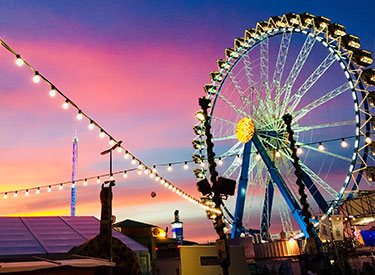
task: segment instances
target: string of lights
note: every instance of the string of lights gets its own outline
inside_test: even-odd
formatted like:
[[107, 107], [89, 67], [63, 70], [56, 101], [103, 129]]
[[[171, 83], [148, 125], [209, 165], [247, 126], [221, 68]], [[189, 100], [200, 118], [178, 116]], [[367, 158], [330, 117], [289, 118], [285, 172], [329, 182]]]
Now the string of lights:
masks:
[[[94, 130], [95, 126], [99, 131], [99, 137], [103, 138], [107, 137], [109, 141], [109, 145], [112, 146], [119, 142], [94, 120], [81, 109], [69, 98], [50, 81], [16, 52], [1, 39], [0, 40], [1, 45], [16, 57], [15, 64], [20, 67], [25, 65], [35, 73], [32, 78], [33, 82], [37, 84], [42, 80], [49, 85], [50, 89], [49, 94], [52, 97], [59, 95], [65, 99], [64, 103], [62, 104], [62, 108], [66, 110], [71, 106], [77, 110], [77, 114], [76, 116], [77, 120], [83, 120], [84, 117], [89, 122], [88, 126], [89, 130]], [[167, 180], [151, 171], [154, 171], [128, 150], [121, 145], [120, 144], [116, 150], [120, 153], [124, 151], [124, 158], [127, 159], [131, 158], [131, 162], [135, 165], [138, 164], [138, 173], [143, 170], [148, 171], [157, 179], [172, 191], [186, 199], [192, 203], [198, 205], [206, 210], [221, 214], [221, 210], [210, 207], [202, 203], [197, 199], [175, 186]], [[18, 191], [14, 191], [13, 193], [16, 198], [18, 195]], [[48, 185], [48, 191], [51, 191], [52, 185]], [[40, 187], [37, 187], [36, 192], [40, 193]], [[4, 193], [4, 197], [7, 197], [8, 193]], [[27, 195], [30, 190], [24, 191]], [[109, 176], [113, 178], [113, 173]]]

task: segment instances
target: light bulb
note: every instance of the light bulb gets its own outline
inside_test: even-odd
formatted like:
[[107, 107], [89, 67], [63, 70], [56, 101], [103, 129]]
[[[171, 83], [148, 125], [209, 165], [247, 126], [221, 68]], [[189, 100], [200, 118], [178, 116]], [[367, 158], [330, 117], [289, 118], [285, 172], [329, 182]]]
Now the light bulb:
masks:
[[138, 169], [141, 170], [144, 168], [142, 164], [140, 163], [139, 162]]
[[110, 139], [109, 144], [111, 146], [113, 146], [115, 143], [116, 142], [112, 139]]
[[78, 120], [82, 120], [83, 116], [80, 110], [76, 117]]
[[127, 178], [128, 177], [127, 172], [128, 171], [124, 171], [123, 176], [125, 178]]
[[163, 180], [162, 178], [160, 181], [161, 184], [164, 184], [165, 182], [164, 178]]
[[186, 161], [184, 164], [184, 168], [186, 171], [189, 167]]
[[4, 199], [7, 199], [8, 195], [7, 197], [7, 193], [4, 194]]
[[24, 64], [24, 60], [19, 56], [21, 55], [16, 55], [17, 59], [16, 57], [16, 61], [15, 61], [17, 66], [22, 66]]
[[40, 192], [40, 188], [38, 187], [36, 191], [36, 194], [39, 194]]
[[218, 162], [218, 164], [219, 166], [223, 165], [223, 161], [221, 157], [219, 157]]
[[154, 165], [152, 169], [152, 172], [155, 173], [157, 172], [156, 166]]
[[348, 147], [348, 144], [344, 138], [342, 138], [341, 145], [341, 147], [346, 148]]
[[136, 160], [134, 156], [131, 162], [131, 164], [135, 165], [136, 164]]
[[258, 153], [256, 153], [255, 159], [258, 161], [261, 159], [261, 155]]
[[39, 73], [36, 71], [33, 77], [33, 82], [35, 83], [39, 83], [41, 79]]
[[25, 194], [27, 197], [29, 194], [29, 192], [27, 188]]
[[239, 155], [237, 155], [236, 158], [236, 162], [240, 164], [241, 163], [241, 159]]
[[297, 148], [296, 153], [299, 155], [303, 153], [303, 150], [302, 149], [298, 144]]
[[100, 177], [97, 177], [97, 183], [99, 184], [101, 182]]
[[14, 193], [14, 197], [16, 198], [18, 196], [17, 191]]
[[278, 158], [282, 157], [281, 156], [281, 153], [277, 150], [275, 153], [275, 157]]
[[155, 180], [157, 183], [160, 179], [160, 177], [158, 176], [157, 177], [156, 175]]
[[325, 150], [325, 148], [321, 142], [319, 142], [318, 149], [318, 150], [323, 151]]
[[76, 186], [75, 182], [72, 182], [71, 187], [73, 190]]
[[51, 97], [55, 97], [57, 92], [56, 91], [54, 87], [52, 86], [49, 92], [49, 94]]
[[51, 192], [51, 186], [49, 186], [47, 191], [50, 192]]
[[103, 130], [101, 130], [99, 136], [100, 138], [104, 138], [105, 136], [105, 134]]
[[66, 100], [63, 104], [63, 106], [62, 104], [63, 109], [68, 109], [69, 105], [68, 100]]
[[94, 125], [93, 121], [90, 121], [89, 125], [88, 126], [89, 130], [93, 130], [94, 129]]
[[145, 175], [148, 175], [150, 173], [149, 169], [146, 169], [144, 172]]
[[121, 147], [117, 147], [117, 152], [120, 153], [122, 152], [122, 148]]
[[205, 166], [205, 162], [203, 160], [200, 164], [200, 165], [203, 169]]
[[83, 184], [85, 185], [83, 186], [87, 186], [88, 182], [87, 183], [87, 179], [85, 179]]
[[150, 178], [154, 178], [155, 176], [155, 174], [154, 173], [150, 173]]
[[115, 179], [113, 175], [110, 176], [110, 181], [114, 181]]
[[63, 184], [60, 184], [59, 189], [59, 190], [63, 190]]
[[137, 173], [138, 175], [142, 175], [142, 170], [140, 169], [138, 169]]
[[124, 158], [127, 159], [131, 156], [129, 155], [128, 151], [126, 151], [125, 155], [124, 153]]
[[172, 170], [172, 166], [173, 165], [169, 164], [167, 169], [170, 173]]
[[365, 138], [365, 142], [368, 144], [370, 144], [372, 141], [370, 137], [368, 136]]

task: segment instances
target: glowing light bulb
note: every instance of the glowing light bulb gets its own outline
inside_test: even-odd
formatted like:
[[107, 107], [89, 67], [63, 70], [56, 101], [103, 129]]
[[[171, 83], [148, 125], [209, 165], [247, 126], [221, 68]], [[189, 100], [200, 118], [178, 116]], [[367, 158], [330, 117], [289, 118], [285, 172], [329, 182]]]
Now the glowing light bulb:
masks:
[[172, 167], [171, 162], [168, 166], [167, 170], [170, 172], [172, 171]]
[[113, 175], [111, 175], [109, 179], [111, 180], [109, 181], [114, 181], [115, 179]]
[[36, 70], [34, 77], [33, 75], [33, 82], [35, 83], [39, 83], [41, 79], [39, 74]]
[[142, 170], [140, 169], [138, 169], [137, 173], [138, 175], [142, 175]]
[[63, 184], [60, 184], [59, 189], [59, 190], [63, 190]]
[[258, 161], [261, 159], [261, 155], [258, 153], [256, 153], [255, 159]]
[[85, 185], [83, 186], [87, 186], [88, 184], [88, 183], [87, 179], [85, 179], [83, 184]]
[[104, 138], [105, 136], [105, 134], [103, 130], [101, 130], [99, 136], [100, 138]]
[[72, 182], [71, 187], [73, 190], [76, 186], [75, 182]]
[[40, 188], [38, 187], [36, 191], [36, 194], [39, 194], [40, 192]]
[[28, 188], [27, 190], [26, 188], [25, 196], [28, 196], [29, 194]]
[[303, 152], [302, 148], [298, 145], [297, 148], [296, 153], [299, 155], [301, 155]]
[[187, 170], [189, 167], [186, 161], [184, 164], [184, 170]]
[[51, 186], [49, 186], [47, 191], [50, 192], [51, 192]]
[[110, 139], [109, 144], [111, 146], [115, 145], [115, 141], [112, 139]]
[[4, 195], [4, 199], [7, 199], [8, 196], [6, 192]]
[[325, 148], [321, 142], [319, 142], [318, 149], [318, 150], [323, 151], [325, 150]]
[[370, 137], [368, 136], [365, 138], [365, 142], [368, 144], [370, 144], [372, 141]]
[[158, 176], [157, 177], [156, 175], [155, 180], [157, 183], [160, 179], [160, 177]]
[[152, 169], [152, 172], [155, 173], [157, 172], [156, 166], [154, 165]]
[[124, 153], [124, 158], [127, 159], [131, 156], [129, 155], [128, 151], [126, 151], [125, 155]]
[[89, 130], [93, 130], [94, 129], [94, 125], [93, 121], [90, 121], [89, 125], [88, 126]]
[[55, 97], [57, 93], [57, 92], [54, 86], [51, 86], [51, 88], [49, 92], [49, 94], [51, 97]]
[[200, 164], [200, 165], [203, 169], [205, 166], [205, 162], [203, 160]]
[[19, 56], [21, 55], [16, 55], [16, 61], [15, 61], [17, 66], [22, 66], [24, 64], [24, 60]]
[[97, 177], [97, 183], [99, 184], [101, 182], [100, 177]]
[[169, 185], [168, 188], [171, 189], [172, 189], [172, 185]]
[[164, 184], [165, 182], [164, 178], [163, 180], [162, 178], [160, 181], [161, 184]]
[[125, 178], [129, 177], [128, 176], [127, 171], [124, 171], [123, 176]]
[[69, 105], [68, 100], [66, 100], [63, 104], [63, 106], [62, 104], [63, 109], [68, 109]]
[[17, 196], [18, 198], [17, 190], [14, 194], [15, 199]]
[[277, 150], [275, 153], [275, 157], [278, 158], [282, 157], [281, 156], [281, 153]]
[[78, 121], [79, 120], [82, 120], [83, 116], [81, 112], [82, 111], [79, 111], [76, 117]]
[[348, 144], [344, 138], [342, 138], [341, 145], [341, 147], [346, 148], [348, 147]]
[[122, 152], [122, 148], [121, 147], [117, 147], [117, 152], [120, 153]]
[[154, 173], [150, 173], [150, 178], [154, 178], [155, 176], [155, 174]]
[[219, 157], [218, 162], [218, 164], [219, 166], [223, 165], [223, 161], [221, 157]]
[[148, 175], [150, 172], [149, 168], [148, 170], [147, 168], [144, 172], [145, 175]]
[[241, 163], [241, 159], [239, 155], [237, 155], [236, 158], [236, 162], [240, 164]]
[[131, 163], [131, 164], [135, 165], [136, 164], [136, 160], [135, 157], [133, 157]]
[[141, 170], [144, 168], [142, 164], [140, 163], [139, 162], [138, 169]]

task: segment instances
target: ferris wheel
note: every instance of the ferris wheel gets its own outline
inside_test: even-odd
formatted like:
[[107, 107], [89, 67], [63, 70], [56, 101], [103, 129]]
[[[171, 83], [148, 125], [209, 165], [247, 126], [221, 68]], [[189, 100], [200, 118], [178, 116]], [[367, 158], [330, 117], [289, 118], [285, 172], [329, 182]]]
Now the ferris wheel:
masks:
[[[357, 189], [361, 180], [370, 183], [364, 173], [373, 160], [369, 150], [375, 153], [375, 146], [371, 141], [372, 119], [371, 110], [374, 105], [374, 93], [370, 87], [375, 85], [375, 70], [369, 67], [373, 61], [371, 52], [360, 49], [360, 41], [358, 37], [346, 33], [346, 28], [322, 16], [316, 17], [307, 13], [299, 15], [290, 13], [282, 16], [275, 16], [257, 23], [255, 28], [247, 29], [244, 36], [234, 39], [234, 48], [225, 49], [226, 59], [218, 59], [218, 72], [210, 72], [212, 83], [204, 86], [206, 96], [212, 103], [209, 116], [219, 174], [238, 181], [235, 197], [229, 197], [224, 203], [223, 211], [225, 219], [232, 227], [232, 237], [238, 237], [241, 233], [254, 229], [259, 230], [263, 239], [269, 239], [272, 224], [282, 224], [283, 231], [291, 231], [292, 224], [298, 224], [303, 233], [307, 234], [298, 194], [291, 150], [283, 115], [290, 114], [306, 193], [311, 212], [320, 214], [314, 225], [316, 226], [331, 214], [349, 191]], [[197, 136], [192, 144], [197, 151], [192, 155], [196, 164], [195, 175], [199, 178], [205, 178], [208, 172], [206, 159], [205, 130], [202, 122], [193, 127]], [[290, 215], [294, 217], [294, 223], [289, 219]]]

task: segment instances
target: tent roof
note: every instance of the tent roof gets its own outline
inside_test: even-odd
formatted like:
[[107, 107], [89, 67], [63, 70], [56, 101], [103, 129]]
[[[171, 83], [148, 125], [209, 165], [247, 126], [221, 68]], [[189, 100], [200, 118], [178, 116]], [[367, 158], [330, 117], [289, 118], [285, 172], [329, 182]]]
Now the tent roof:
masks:
[[[50, 256], [56, 254], [63, 254], [68, 252], [72, 247], [77, 246], [99, 234], [100, 224], [100, 220], [92, 216], [47, 216], [43, 217], [0, 217], [0, 258], [20, 256], [38, 255], [39, 256]], [[138, 254], [148, 253], [148, 249], [118, 231], [112, 230], [112, 235], [119, 239], [131, 249]]]
[[115, 227], [124, 227], [122, 228], [129, 227], [144, 227], [148, 228], [155, 227], [159, 227], [154, 225], [148, 224], [141, 222], [128, 219], [121, 221], [113, 225]]

